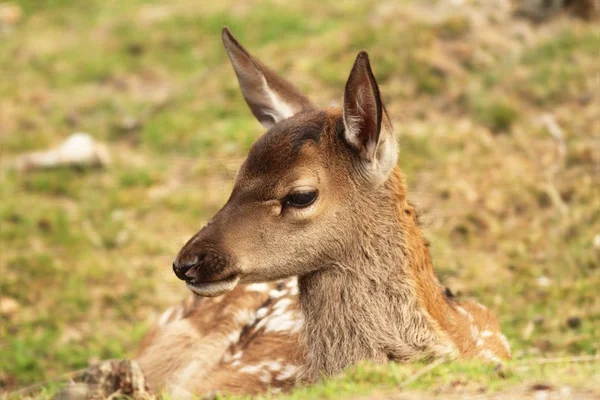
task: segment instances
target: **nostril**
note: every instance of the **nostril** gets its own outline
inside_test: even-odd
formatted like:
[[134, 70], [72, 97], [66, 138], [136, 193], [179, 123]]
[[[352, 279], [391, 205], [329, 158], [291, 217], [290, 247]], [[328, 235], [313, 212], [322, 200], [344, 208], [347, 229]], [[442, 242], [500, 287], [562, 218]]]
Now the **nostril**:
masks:
[[184, 262], [177, 262], [177, 260], [173, 262], [173, 270], [175, 274], [178, 278], [182, 280], [186, 280], [186, 281], [190, 279], [191, 278], [185, 274], [190, 270], [190, 269], [196, 265], [197, 265], [197, 258], [193, 259], [195, 260], [192, 260]]

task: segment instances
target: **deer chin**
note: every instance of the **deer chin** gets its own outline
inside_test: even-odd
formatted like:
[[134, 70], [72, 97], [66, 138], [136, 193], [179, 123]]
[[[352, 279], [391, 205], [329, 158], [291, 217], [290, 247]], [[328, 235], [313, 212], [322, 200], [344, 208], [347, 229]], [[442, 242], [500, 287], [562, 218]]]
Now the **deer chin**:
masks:
[[240, 275], [233, 275], [225, 279], [217, 281], [205, 282], [186, 282], [186, 286], [194, 293], [197, 295], [205, 297], [215, 297], [226, 293], [231, 291], [235, 288], [238, 283], [240, 279]]

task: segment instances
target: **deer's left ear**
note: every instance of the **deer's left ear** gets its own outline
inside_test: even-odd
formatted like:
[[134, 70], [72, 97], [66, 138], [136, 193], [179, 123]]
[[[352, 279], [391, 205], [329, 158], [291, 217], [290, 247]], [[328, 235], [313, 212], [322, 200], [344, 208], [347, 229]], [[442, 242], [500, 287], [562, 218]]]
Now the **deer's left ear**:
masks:
[[344, 112], [345, 140], [358, 151], [361, 157], [367, 165], [367, 169], [372, 172], [376, 181], [385, 181], [397, 161], [397, 142], [380, 96], [379, 89], [371, 68], [368, 55], [364, 51], [359, 53], [357, 57], [345, 87], [343, 114]]

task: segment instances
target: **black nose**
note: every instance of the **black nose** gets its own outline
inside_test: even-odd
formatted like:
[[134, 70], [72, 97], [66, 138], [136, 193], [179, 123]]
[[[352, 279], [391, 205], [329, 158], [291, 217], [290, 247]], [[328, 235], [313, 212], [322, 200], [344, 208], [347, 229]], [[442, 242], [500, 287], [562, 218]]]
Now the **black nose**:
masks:
[[193, 267], [198, 263], [196, 261], [192, 262], [177, 263], [177, 261], [173, 261], [173, 270], [175, 274], [178, 278], [182, 280], [187, 281], [192, 279], [192, 277], [187, 276], [186, 273]]

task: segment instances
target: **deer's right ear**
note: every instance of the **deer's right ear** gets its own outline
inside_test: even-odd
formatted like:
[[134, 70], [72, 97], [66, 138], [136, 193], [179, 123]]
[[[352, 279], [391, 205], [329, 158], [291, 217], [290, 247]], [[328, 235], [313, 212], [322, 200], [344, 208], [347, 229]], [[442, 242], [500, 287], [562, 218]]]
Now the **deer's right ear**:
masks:
[[262, 125], [268, 129], [280, 121], [288, 118], [300, 112], [315, 109], [311, 101], [289, 82], [275, 73], [249, 54], [245, 48], [236, 40], [226, 26], [222, 32], [223, 43], [237, 76], [240, 87], [244, 97], [252, 112]]

